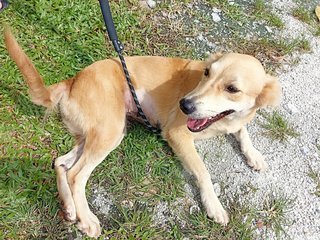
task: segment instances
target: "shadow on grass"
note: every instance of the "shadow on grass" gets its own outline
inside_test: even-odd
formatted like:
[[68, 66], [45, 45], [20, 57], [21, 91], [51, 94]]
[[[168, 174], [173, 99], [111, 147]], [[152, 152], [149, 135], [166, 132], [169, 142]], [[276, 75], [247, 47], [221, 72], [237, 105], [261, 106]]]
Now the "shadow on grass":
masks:
[[14, 106], [15, 110], [21, 114], [29, 116], [44, 116], [44, 108], [37, 106], [33, 103], [31, 102], [30, 98], [29, 98], [25, 96], [17, 89], [12, 87], [6, 86], [2, 83], [0, 81], [0, 91], [2, 94], [6, 94], [12, 99], [15, 104]]

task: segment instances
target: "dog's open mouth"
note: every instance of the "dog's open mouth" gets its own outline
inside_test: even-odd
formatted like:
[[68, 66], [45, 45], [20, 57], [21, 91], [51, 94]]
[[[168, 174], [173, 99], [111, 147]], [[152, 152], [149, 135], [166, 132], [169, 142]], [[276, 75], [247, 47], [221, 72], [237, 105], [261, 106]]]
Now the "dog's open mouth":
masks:
[[217, 121], [234, 112], [236, 111], [234, 110], [228, 110], [211, 117], [199, 119], [196, 119], [188, 118], [187, 125], [188, 129], [192, 132], [199, 132], [205, 129], [211, 125], [213, 123]]

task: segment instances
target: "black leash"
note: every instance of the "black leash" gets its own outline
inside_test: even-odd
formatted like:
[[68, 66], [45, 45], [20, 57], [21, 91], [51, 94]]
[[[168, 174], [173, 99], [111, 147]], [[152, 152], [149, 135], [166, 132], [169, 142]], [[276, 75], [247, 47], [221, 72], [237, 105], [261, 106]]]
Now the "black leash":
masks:
[[130, 91], [135, 103], [138, 110], [138, 113], [149, 130], [153, 132], [153, 133], [160, 134], [160, 129], [152, 126], [150, 122], [148, 120], [142, 109], [138, 99], [133, 85], [131, 81], [130, 77], [122, 52], [124, 49], [124, 47], [121, 42], [118, 38], [114, 25], [110, 9], [109, 2], [108, 0], [99, 0], [100, 6], [104, 20], [105, 24], [107, 28], [108, 35], [116, 51], [117, 52], [122, 65], [123, 70], [128, 84]]

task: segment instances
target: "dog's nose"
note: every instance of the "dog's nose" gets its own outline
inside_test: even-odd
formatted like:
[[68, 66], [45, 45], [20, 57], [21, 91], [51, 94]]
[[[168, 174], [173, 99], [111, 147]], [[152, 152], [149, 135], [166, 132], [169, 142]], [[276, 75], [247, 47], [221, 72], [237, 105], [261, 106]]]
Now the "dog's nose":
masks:
[[185, 114], [189, 114], [193, 113], [196, 109], [195, 105], [193, 104], [192, 100], [183, 98], [183, 99], [180, 100], [180, 108]]

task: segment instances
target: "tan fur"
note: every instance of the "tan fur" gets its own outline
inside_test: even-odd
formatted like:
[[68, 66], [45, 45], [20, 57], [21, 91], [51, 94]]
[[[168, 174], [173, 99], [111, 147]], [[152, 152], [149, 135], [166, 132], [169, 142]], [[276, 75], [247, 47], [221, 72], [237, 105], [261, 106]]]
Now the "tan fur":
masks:
[[[226, 225], [229, 220], [228, 216], [214, 192], [210, 175], [194, 146], [194, 140], [208, 138], [218, 134], [233, 133], [241, 145], [241, 149], [247, 159], [247, 163], [256, 170], [264, 170], [267, 166], [261, 153], [253, 147], [245, 126], [253, 118], [257, 108], [267, 105], [273, 105], [278, 101], [280, 89], [277, 79], [266, 74], [262, 66], [255, 58], [245, 55], [231, 53], [227, 54], [220, 53], [211, 56], [206, 62], [174, 58], [152, 57], [126, 57], [128, 68], [143, 108], [152, 124], [160, 124], [163, 136], [181, 160], [185, 168], [194, 175], [199, 186], [202, 202], [209, 216], [217, 222]], [[90, 210], [85, 194], [85, 185], [90, 175], [97, 165], [115, 148], [119, 145], [124, 135], [125, 129], [126, 115], [135, 115], [133, 103], [118, 60], [112, 59], [99, 61], [84, 69], [74, 77], [51, 86], [46, 87], [41, 77], [31, 62], [19, 46], [10, 31], [6, 29], [5, 34], [6, 46], [11, 57], [16, 63], [28, 84], [32, 101], [36, 104], [51, 108], [58, 104], [65, 124], [76, 139], [76, 145], [69, 153], [56, 159], [55, 166], [59, 195], [63, 203], [66, 218], [72, 221], [78, 220], [78, 228], [91, 237], [98, 237], [101, 231], [98, 219]], [[213, 116], [230, 109], [236, 111], [215, 122], [205, 129], [199, 132], [191, 132], [188, 128], [196, 127], [192, 119], [209, 121]], [[179, 107], [179, 102], [182, 98], [191, 102], [196, 110], [191, 113], [184, 114]], [[231, 85], [240, 91], [231, 93], [228, 89]], [[204, 68], [210, 69], [210, 75], [204, 76]]]

